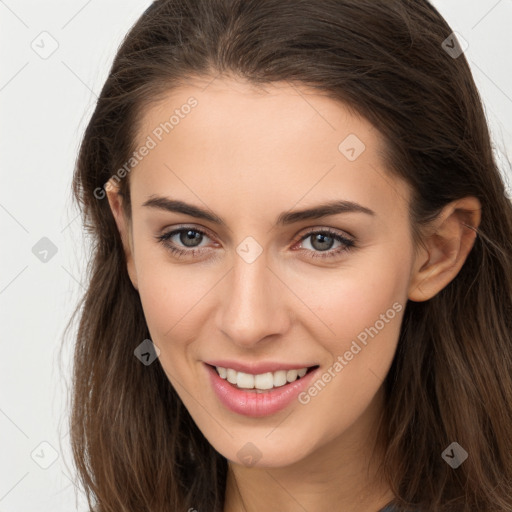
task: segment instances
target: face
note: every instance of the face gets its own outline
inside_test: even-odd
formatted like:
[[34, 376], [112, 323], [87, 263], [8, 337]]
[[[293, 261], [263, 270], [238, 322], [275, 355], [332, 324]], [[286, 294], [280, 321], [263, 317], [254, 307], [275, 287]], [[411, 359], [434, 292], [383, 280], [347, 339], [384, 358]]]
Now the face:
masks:
[[382, 408], [382, 384], [393, 358], [410, 285], [414, 251], [408, 212], [410, 194], [407, 185], [384, 169], [380, 152], [383, 148], [380, 133], [365, 120], [354, 115], [343, 105], [308, 88], [276, 83], [261, 89], [227, 77], [210, 83], [197, 81], [170, 92], [166, 99], [146, 110], [138, 133], [137, 146], [149, 148], [124, 180], [130, 179], [132, 218], [126, 225], [116, 218], [128, 241], [128, 271], [139, 293], [150, 333], [160, 351], [159, 362], [201, 431], [217, 451], [233, 462], [276, 468], [295, 463], [348, 436], [356, 443]]

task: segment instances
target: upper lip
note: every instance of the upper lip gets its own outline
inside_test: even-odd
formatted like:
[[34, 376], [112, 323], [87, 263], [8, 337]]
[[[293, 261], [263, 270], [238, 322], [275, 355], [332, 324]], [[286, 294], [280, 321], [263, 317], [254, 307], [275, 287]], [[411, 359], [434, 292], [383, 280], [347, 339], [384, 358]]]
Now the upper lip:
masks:
[[269, 361], [256, 363], [247, 363], [228, 360], [211, 360], [207, 361], [203, 361], [208, 365], [232, 369], [238, 372], [242, 372], [256, 375], [271, 372], [275, 372], [281, 370], [286, 370], [306, 368], [317, 366], [316, 364], [306, 363], [285, 363]]

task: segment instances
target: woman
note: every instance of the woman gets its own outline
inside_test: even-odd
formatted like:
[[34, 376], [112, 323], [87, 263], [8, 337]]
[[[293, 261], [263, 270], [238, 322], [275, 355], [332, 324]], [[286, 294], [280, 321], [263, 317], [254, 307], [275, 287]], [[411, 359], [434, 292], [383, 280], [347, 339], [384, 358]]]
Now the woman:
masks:
[[93, 241], [89, 287], [81, 305], [75, 360], [71, 433], [74, 458], [91, 507], [98, 511], [322, 511], [512, 511], [512, 314], [512, 208], [495, 162], [482, 105], [459, 41], [439, 13], [426, 0], [246, 1], [236, 0], [155, 1], [130, 31], [119, 50], [84, 136], [74, 176], [74, 191]]

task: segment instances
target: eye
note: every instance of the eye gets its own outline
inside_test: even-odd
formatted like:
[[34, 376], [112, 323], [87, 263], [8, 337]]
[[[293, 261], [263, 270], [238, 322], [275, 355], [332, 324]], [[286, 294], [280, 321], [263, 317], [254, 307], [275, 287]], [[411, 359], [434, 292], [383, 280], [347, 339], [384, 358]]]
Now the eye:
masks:
[[[342, 253], [347, 252], [355, 247], [355, 240], [346, 237], [335, 231], [328, 228], [319, 230], [310, 231], [301, 237], [299, 242], [303, 242], [309, 240], [309, 247], [302, 247], [301, 249], [311, 253], [309, 256], [315, 258], [319, 257], [324, 258], [336, 257]], [[339, 244], [337, 248], [333, 249], [336, 242]]]
[[[350, 250], [355, 247], [355, 241], [329, 228], [310, 231], [302, 236], [298, 241], [301, 243], [310, 239], [308, 244], [310, 247], [301, 247], [300, 250], [308, 253], [308, 257], [317, 258], [326, 258], [335, 257]], [[207, 239], [211, 239], [205, 231], [189, 226], [185, 226], [154, 237], [167, 248], [171, 252], [179, 257], [184, 256], [188, 256], [193, 257], [207, 249], [200, 244]], [[340, 245], [333, 249], [336, 243]]]
[[205, 232], [196, 228], [190, 227], [182, 227], [163, 234], [156, 236], [156, 239], [164, 245], [169, 250], [173, 253], [179, 256], [183, 255], [192, 256], [203, 251], [203, 247], [199, 244], [206, 238], [210, 239]]

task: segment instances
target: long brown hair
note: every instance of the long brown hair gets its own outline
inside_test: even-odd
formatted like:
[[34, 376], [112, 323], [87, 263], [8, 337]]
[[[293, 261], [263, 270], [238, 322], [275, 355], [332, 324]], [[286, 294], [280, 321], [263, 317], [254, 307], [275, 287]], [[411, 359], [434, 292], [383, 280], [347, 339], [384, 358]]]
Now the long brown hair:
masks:
[[[308, 85], [349, 106], [376, 126], [386, 143], [385, 161], [390, 172], [406, 181], [414, 192], [409, 214], [415, 235], [450, 202], [469, 195], [479, 198], [483, 211], [476, 241], [458, 276], [430, 301], [407, 303], [395, 359], [385, 382], [387, 404], [381, 432], [386, 448], [382, 469], [396, 496], [397, 511], [512, 511], [512, 208], [495, 160], [482, 104], [465, 56], [449, 50], [459, 47], [448, 24], [427, 0], [156, 0], [129, 31], [118, 51], [83, 138], [74, 172], [73, 193], [82, 210], [85, 228], [92, 242], [87, 290], [75, 313], [79, 320], [74, 360], [71, 427], [72, 452], [90, 507], [102, 512], [222, 511], [228, 462], [205, 440], [158, 363], [145, 367], [134, 355], [134, 349], [149, 335], [140, 299], [129, 278], [121, 239], [105, 196], [104, 185], [130, 158], [145, 106], [190, 78], [235, 74], [255, 84], [283, 81]], [[467, 451], [469, 457], [455, 470], [440, 455], [454, 441]], [[128, 218], [131, 210], [128, 175], [118, 182]]]

